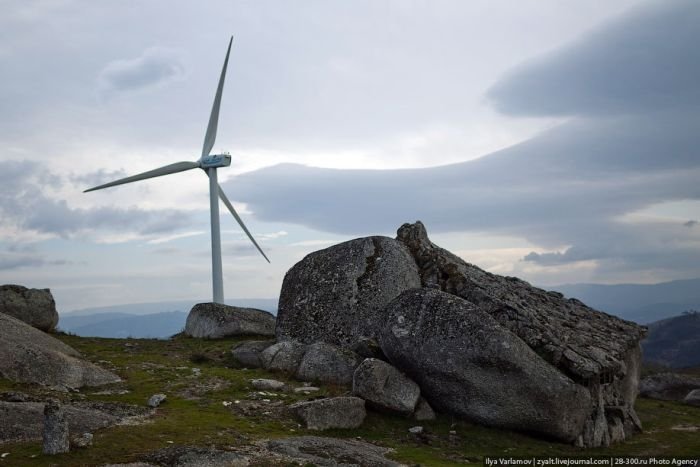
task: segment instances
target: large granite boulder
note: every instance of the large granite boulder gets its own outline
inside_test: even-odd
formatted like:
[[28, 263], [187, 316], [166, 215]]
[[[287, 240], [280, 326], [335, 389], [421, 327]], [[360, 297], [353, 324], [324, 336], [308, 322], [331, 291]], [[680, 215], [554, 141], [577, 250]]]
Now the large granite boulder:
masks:
[[210, 302], [196, 304], [191, 310], [187, 318], [184, 333], [190, 337], [214, 339], [235, 336], [253, 335], [274, 336], [275, 330], [275, 317], [267, 311], [250, 308], [244, 308]]
[[282, 286], [277, 317], [277, 336], [279, 340], [296, 339], [306, 343], [322, 341], [351, 348], [360, 338], [375, 336], [384, 306], [406, 289], [421, 286], [417, 267], [405, 246], [390, 238], [376, 236], [352, 240], [309, 254], [286, 273]]
[[53, 297], [49, 289], [31, 289], [18, 285], [0, 285], [0, 312], [14, 317], [36, 328], [46, 332], [53, 331], [58, 322], [59, 318]]
[[344, 385], [351, 385], [353, 378], [353, 373], [362, 360], [358, 355], [351, 351], [334, 345], [323, 342], [317, 342], [308, 346], [297, 370], [296, 375], [297, 379], [304, 381], [319, 381], [325, 383]]
[[[405, 224], [397, 231], [397, 240], [406, 245], [419, 268], [422, 287], [434, 288], [465, 299], [495, 319], [500, 325], [520, 338], [539, 356], [577, 383], [589, 390], [594, 407], [587, 422], [588, 426], [602, 427], [608, 414], [617, 413], [622, 420], [626, 437], [639, 430], [640, 424], [634, 410], [641, 365], [640, 342], [646, 332], [646, 328], [590, 308], [577, 299], [567, 299], [562, 294], [539, 289], [517, 278], [500, 276], [487, 272], [430, 242], [423, 223], [417, 222], [413, 224]], [[607, 418], [609, 424], [617, 423]]]
[[424, 396], [437, 410], [462, 416], [486, 425], [539, 434], [573, 443], [581, 433], [592, 406], [589, 391], [575, 383], [539, 356], [519, 338], [501, 325], [490, 315], [464, 299], [433, 289], [414, 289], [403, 293], [388, 306], [386, 323], [380, 338], [382, 349], [389, 359], [418, 383]]
[[75, 349], [13, 317], [0, 313], [0, 376], [17, 382], [76, 388], [84, 386], [95, 386], [121, 381], [118, 376], [89, 362], [83, 360]]
[[260, 358], [263, 368], [268, 370], [279, 371], [294, 374], [297, 370], [306, 351], [306, 345], [299, 342], [290, 340], [280, 342], [268, 347], [260, 353]]

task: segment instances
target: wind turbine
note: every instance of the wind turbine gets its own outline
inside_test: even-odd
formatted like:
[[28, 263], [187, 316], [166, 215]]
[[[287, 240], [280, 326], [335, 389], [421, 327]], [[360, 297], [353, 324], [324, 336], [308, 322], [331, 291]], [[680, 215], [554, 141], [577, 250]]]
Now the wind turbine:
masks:
[[209, 178], [212, 260], [213, 302], [224, 304], [221, 250], [219, 207], [218, 200], [221, 199], [251, 241], [257, 249], [269, 263], [269, 260], [245, 225], [218, 183], [217, 174], [217, 168], [230, 166], [232, 157], [227, 153], [221, 154], [210, 154], [214, 144], [216, 137], [220, 105], [232, 41], [231, 36], [211, 112], [200, 159], [195, 162], [184, 161], [171, 164], [146, 172], [121, 179], [91, 188], [83, 192], [89, 192], [128, 183], [199, 168], [205, 171]]

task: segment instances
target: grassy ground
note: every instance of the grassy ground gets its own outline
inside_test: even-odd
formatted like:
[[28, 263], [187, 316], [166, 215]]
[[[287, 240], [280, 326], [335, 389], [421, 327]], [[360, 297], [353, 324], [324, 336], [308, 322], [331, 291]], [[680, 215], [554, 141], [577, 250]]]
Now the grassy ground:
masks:
[[[86, 358], [118, 373], [125, 381], [111, 388], [129, 390], [127, 394], [99, 395], [93, 394], [105, 388], [87, 389], [64, 396], [74, 399], [113, 401], [142, 405], [155, 393], [166, 393], [168, 398], [147, 423], [134, 426], [119, 426], [96, 432], [93, 447], [49, 458], [42, 455], [40, 442], [0, 445], [0, 453], [10, 453], [0, 465], [37, 466], [51, 465], [73, 466], [136, 461], [149, 452], [172, 445], [214, 446], [229, 449], [249, 445], [257, 440], [304, 434], [319, 434], [302, 429], [283, 409], [292, 402], [322, 395], [339, 395], [347, 392], [345, 388], [323, 386], [320, 392], [309, 396], [289, 392], [276, 395], [260, 394], [251, 387], [249, 379], [269, 377], [289, 382], [293, 386], [302, 386], [299, 382], [261, 370], [236, 369], [229, 357], [231, 348], [237, 340], [229, 339], [210, 341], [178, 337], [171, 340], [104, 339], [59, 335], [60, 339], [82, 352]], [[700, 409], [676, 403], [638, 399], [637, 410], [646, 431], [623, 443], [606, 449], [584, 450], [523, 435], [482, 427], [446, 416], [439, 416], [436, 421], [420, 422], [370, 412], [362, 428], [357, 430], [334, 430], [321, 433], [328, 436], [358, 438], [395, 449], [392, 457], [409, 465], [446, 466], [482, 463], [484, 456], [542, 457], [551, 456], [697, 456], [700, 452]], [[29, 392], [26, 385], [16, 385], [0, 378], [0, 390], [19, 390]], [[408, 428], [419, 424], [425, 427], [425, 434], [417, 436], [409, 433]]]

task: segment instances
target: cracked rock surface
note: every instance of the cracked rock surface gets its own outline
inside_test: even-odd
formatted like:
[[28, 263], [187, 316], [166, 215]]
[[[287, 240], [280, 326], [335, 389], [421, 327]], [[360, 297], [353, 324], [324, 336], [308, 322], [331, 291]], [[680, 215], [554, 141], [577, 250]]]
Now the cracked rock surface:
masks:
[[421, 282], [415, 262], [404, 245], [391, 238], [376, 236], [352, 240], [309, 254], [288, 271], [283, 282], [278, 309], [276, 333], [279, 340], [295, 339], [305, 343], [326, 342], [350, 348], [363, 338], [376, 336], [384, 307], [404, 290], [420, 286]]

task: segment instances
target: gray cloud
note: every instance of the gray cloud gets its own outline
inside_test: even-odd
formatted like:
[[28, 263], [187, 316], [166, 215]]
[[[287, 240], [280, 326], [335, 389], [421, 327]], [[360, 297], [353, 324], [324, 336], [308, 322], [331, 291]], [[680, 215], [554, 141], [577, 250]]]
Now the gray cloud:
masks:
[[392, 234], [401, 223], [421, 218], [433, 232], [466, 231], [522, 237], [542, 247], [564, 251], [559, 253], [530, 253], [523, 260], [548, 267], [583, 261], [596, 261], [599, 274], [624, 272], [659, 277], [700, 276], [700, 248], [692, 230], [676, 223], [635, 223], [623, 216], [662, 202], [700, 199], [700, 127], [698, 89], [700, 67], [695, 44], [700, 42], [700, 3], [678, 0], [651, 4], [558, 51], [511, 72], [489, 92], [501, 110], [516, 114], [570, 114], [579, 116], [528, 141], [470, 162], [423, 169], [378, 171], [340, 171], [287, 164], [245, 174], [229, 182], [226, 188], [232, 198], [246, 203], [259, 219], [295, 223], [326, 231], [364, 235], [376, 233]]
[[132, 59], [125, 59], [115, 60], [107, 64], [99, 74], [99, 84], [102, 90], [108, 92], [118, 92], [134, 90], [164, 83], [184, 76], [185, 68], [177, 52], [170, 49], [159, 47], [154, 47], [145, 50], [139, 57]]
[[133, 232], [145, 235], [175, 231], [191, 225], [191, 213], [175, 210], [146, 210], [136, 207], [121, 208], [107, 207], [83, 209], [70, 207], [65, 200], [51, 198], [45, 194], [42, 181], [45, 177], [45, 171], [29, 161], [0, 161], [0, 217], [4, 225], [10, 225], [44, 234], [51, 234], [63, 237], [69, 237], [80, 232], [100, 230], [109, 230], [113, 232]]
[[645, 7], [637, 9], [618, 19], [592, 31], [582, 39], [542, 57], [526, 62], [506, 75], [489, 90], [488, 97], [500, 111], [515, 115], [597, 115], [622, 114], [669, 109], [697, 109], [700, 105], [700, 55], [692, 44], [700, 44], [700, 3], [694, 0], [662, 0], [648, 3]]
[[683, 224], [685, 227], [692, 228], [699, 224], [697, 220], [689, 220]]
[[68, 179], [74, 184], [85, 189], [99, 185], [125, 177], [128, 175], [123, 169], [111, 171], [103, 169], [98, 169], [100, 170], [82, 174], [71, 174]]

